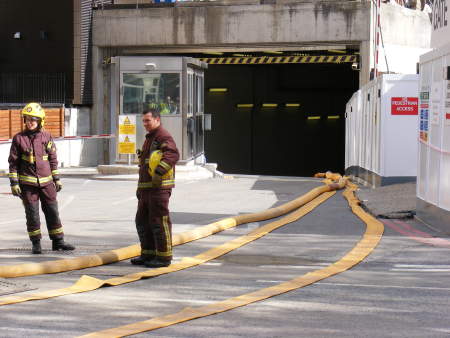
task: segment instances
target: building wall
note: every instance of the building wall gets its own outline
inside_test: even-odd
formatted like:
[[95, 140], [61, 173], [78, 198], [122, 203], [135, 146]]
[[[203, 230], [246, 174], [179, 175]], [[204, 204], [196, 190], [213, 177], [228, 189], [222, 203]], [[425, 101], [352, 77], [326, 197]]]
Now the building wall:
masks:
[[[1, 45], [0, 62], [0, 73], [64, 73], [66, 77], [66, 99], [70, 101], [73, 95], [73, 31], [72, 0], [42, 0], [38, 1], [20, 0], [1, 0], [0, 5], [0, 41]], [[20, 32], [22, 38], [16, 39], [12, 38], [16, 32]]]

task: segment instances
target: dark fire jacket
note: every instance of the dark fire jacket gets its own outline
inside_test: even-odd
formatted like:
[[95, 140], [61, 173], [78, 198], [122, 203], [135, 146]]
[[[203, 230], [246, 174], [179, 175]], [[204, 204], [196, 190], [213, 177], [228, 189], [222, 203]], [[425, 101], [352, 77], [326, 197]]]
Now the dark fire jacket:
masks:
[[169, 132], [160, 125], [157, 129], [153, 130], [146, 135], [146, 139], [143, 145], [142, 151], [139, 162], [139, 176], [138, 189], [148, 189], [152, 188], [152, 178], [149, 172], [149, 158], [151, 153], [156, 150], [162, 150], [162, 158], [159, 165], [156, 167], [155, 172], [162, 176], [163, 176], [173, 168], [173, 174], [169, 177], [163, 177], [161, 187], [158, 189], [170, 189], [174, 187], [175, 181], [175, 165], [179, 159], [179, 152], [173, 139]]
[[58, 165], [56, 148], [54, 142], [50, 133], [45, 131], [29, 132], [31, 131], [24, 131], [17, 134], [13, 137], [8, 160], [9, 164], [9, 177], [11, 185], [22, 184], [36, 186], [45, 186], [53, 183], [53, 181], [59, 179], [57, 167]]

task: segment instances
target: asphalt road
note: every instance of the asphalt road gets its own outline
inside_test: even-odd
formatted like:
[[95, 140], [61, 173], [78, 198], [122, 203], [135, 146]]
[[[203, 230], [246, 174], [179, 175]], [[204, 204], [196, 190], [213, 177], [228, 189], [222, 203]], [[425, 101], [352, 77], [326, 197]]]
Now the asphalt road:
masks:
[[[297, 290], [234, 310], [137, 335], [161, 337], [450, 337], [450, 324], [448, 312], [450, 308], [450, 239], [428, 238], [437, 235], [426, 227], [411, 220], [395, 222], [390, 220], [380, 243], [373, 253], [358, 265], [350, 270]], [[198, 307], [280, 283], [336, 262], [360, 240], [366, 225], [353, 214], [339, 191], [335, 196], [304, 217], [220, 258], [197, 267], [120, 286], [103, 288], [91, 292], [0, 307], [0, 337], [72, 337], [177, 312], [186, 307]], [[134, 224], [136, 204], [134, 181], [101, 181], [67, 177], [59, 197], [60, 209], [67, 240], [79, 248], [73, 253], [51, 253], [48, 237], [43, 242], [44, 254], [40, 256], [30, 254], [24, 223], [23, 209], [18, 198], [11, 197], [6, 179], [0, 179], [0, 231], [2, 240], [0, 246], [0, 265], [45, 261], [93, 253], [126, 246], [137, 242]], [[256, 177], [243, 177], [232, 179], [212, 179], [177, 183], [171, 202], [172, 218], [175, 234], [231, 215], [260, 211], [289, 201], [320, 185], [320, 181], [308, 178], [300, 179]], [[84, 274], [103, 279], [144, 270], [130, 265], [129, 260], [110, 265], [65, 273], [0, 280], [0, 295], [28, 289], [20, 295], [69, 286]], [[249, 232], [261, 224], [251, 223], [175, 248], [175, 262], [186, 256], [192, 256]]]

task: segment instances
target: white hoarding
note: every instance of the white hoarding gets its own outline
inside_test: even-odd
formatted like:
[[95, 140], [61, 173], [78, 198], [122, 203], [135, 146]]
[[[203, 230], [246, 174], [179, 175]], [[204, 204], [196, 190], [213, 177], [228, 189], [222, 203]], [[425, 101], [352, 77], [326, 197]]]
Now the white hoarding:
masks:
[[432, 26], [431, 47], [435, 49], [446, 44], [450, 43], [450, 0], [434, 0], [432, 10]]

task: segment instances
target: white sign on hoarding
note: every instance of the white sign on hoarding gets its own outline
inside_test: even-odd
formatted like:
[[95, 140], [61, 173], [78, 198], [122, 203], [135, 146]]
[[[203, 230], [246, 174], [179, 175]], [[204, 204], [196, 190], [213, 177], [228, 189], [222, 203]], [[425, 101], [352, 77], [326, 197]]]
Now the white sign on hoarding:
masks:
[[431, 48], [437, 48], [446, 44], [450, 43], [450, 0], [434, 0], [432, 8], [432, 25]]

